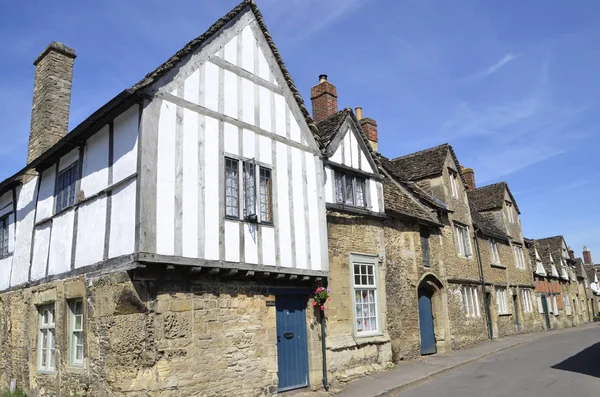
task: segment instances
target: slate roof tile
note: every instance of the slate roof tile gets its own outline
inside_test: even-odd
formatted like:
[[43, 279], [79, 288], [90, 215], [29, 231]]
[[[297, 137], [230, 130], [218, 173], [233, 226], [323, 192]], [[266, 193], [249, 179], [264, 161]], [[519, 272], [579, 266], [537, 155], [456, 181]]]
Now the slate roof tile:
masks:
[[499, 183], [488, 185], [467, 191], [470, 206], [474, 207], [478, 212], [501, 208], [504, 206], [504, 194], [505, 190], [508, 191], [510, 197], [519, 215], [520, 211], [516, 202], [506, 182], [499, 182]]

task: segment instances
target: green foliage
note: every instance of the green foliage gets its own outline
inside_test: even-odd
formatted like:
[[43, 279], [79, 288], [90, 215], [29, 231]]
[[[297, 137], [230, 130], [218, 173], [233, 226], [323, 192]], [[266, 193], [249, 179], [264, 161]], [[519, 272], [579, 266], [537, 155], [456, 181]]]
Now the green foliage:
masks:
[[14, 392], [6, 391], [2, 393], [2, 397], [27, 397], [26, 393], [20, 389], [18, 388], [16, 388]]

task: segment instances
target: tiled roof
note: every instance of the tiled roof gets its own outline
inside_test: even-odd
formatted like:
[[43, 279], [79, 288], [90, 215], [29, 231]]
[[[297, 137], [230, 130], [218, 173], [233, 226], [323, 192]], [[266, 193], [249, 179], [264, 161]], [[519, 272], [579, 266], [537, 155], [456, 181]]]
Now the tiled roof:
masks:
[[561, 263], [562, 253], [562, 248], [563, 236], [554, 236], [552, 237], [544, 238], [535, 240], [539, 247], [541, 248], [542, 253], [538, 247], [538, 251], [543, 261], [547, 271], [551, 271], [550, 258], [550, 252], [551, 254], [558, 273], [560, 278], [562, 267]]
[[510, 240], [510, 236], [508, 235], [496, 226], [493, 221], [490, 220], [483, 215], [472, 209], [471, 210], [471, 214], [473, 223], [478, 227], [481, 232], [485, 235], [499, 240], [508, 241]]
[[429, 223], [440, 224], [433, 210], [418, 202], [417, 198], [411, 197], [410, 193], [406, 190], [400, 181], [396, 180], [390, 175], [383, 180], [383, 190], [385, 207], [386, 211], [390, 211], [397, 214], [420, 220], [423, 220]]
[[580, 258], [575, 258], [576, 265], [575, 266], [575, 271], [577, 278], [584, 278], [583, 273], [584, 268], [583, 267], [583, 260]]
[[597, 271], [594, 265], [588, 264], [584, 264], [583, 267], [585, 269], [587, 276], [589, 282], [594, 282], [596, 273]]
[[396, 158], [391, 160], [391, 165], [395, 174], [399, 175], [403, 180], [414, 181], [442, 174], [445, 164], [446, 157], [450, 152], [464, 185], [465, 181], [460, 169], [460, 164], [452, 147], [447, 143], [444, 144]]
[[485, 211], [500, 208], [502, 208], [504, 201], [504, 194], [505, 190], [508, 191], [510, 197], [519, 215], [520, 211], [516, 202], [506, 182], [500, 182], [495, 184], [485, 186], [470, 190], [467, 191], [470, 206], [474, 207], [478, 211]]
[[322, 146], [322, 150], [326, 150], [339, 131], [344, 121], [349, 114], [353, 112], [348, 107], [337, 112], [321, 121], [316, 124], [317, 128], [317, 133], [320, 138], [320, 141]]

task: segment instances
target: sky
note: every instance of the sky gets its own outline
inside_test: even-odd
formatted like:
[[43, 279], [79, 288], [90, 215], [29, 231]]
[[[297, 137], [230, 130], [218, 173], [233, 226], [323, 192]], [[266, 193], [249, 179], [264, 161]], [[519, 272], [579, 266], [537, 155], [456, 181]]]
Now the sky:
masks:
[[[585, 244], [600, 263], [600, 166], [600, 126], [598, 122], [600, 82], [600, 3], [590, 0], [566, 2], [547, 0], [452, 0], [256, 0], [271, 34], [306, 103], [310, 103], [310, 88], [317, 83], [319, 74], [327, 74], [331, 83], [337, 86], [339, 108], [362, 106], [364, 115], [378, 121], [380, 153], [392, 158], [447, 142], [453, 146], [462, 165], [474, 168], [478, 186], [507, 180], [519, 206], [525, 237], [538, 238], [562, 234], [579, 257]], [[33, 61], [50, 41], [60, 41], [75, 49], [78, 56], [75, 62], [70, 123], [70, 130], [123, 89], [131, 86], [238, 4], [236, 0], [180, 0], [168, 2], [154, 0], [54, 1], [29, 0], [0, 3], [0, 181], [10, 176], [25, 166], [33, 85]]]

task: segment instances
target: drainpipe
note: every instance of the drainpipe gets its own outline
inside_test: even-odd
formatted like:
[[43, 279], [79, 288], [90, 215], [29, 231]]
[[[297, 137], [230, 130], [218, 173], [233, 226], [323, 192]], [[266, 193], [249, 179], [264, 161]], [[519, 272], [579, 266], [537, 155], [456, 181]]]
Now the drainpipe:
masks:
[[[588, 315], [588, 320], [589, 322], [593, 322], [593, 320], [590, 316], [590, 310], [588, 302], [587, 289], [586, 287], [585, 289], [585, 280], [584, 282], [584, 291], [586, 303], [586, 307]], [[581, 269], [584, 271], [585, 271], [585, 269]], [[592, 306], [593, 304], [593, 299], [592, 301]], [[588, 285], [590, 285], [589, 283]]]
[[488, 336], [491, 341], [493, 338], [493, 334], [489, 304], [486, 290], [485, 281], [482, 263], [481, 258], [480, 248], [478, 243], [477, 234], [480, 230], [477, 226], [474, 229], [474, 238], [477, 251], [478, 263], [479, 265], [481, 282], [483, 294], [484, 299], [485, 309], [487, 319], [486, 324], [487, 322]]
[[324, 310], [322, 310], [320, 316], [321, 329], [322, 351], [322, 356], [323, 378], [322, 380], [324, 389], [329, 392], [330, 385], [328, 384], [327, 371], [326, 347], [326, 342], [325, 337], [326, 333], [325, 328], [325, 317]]

